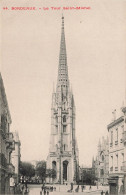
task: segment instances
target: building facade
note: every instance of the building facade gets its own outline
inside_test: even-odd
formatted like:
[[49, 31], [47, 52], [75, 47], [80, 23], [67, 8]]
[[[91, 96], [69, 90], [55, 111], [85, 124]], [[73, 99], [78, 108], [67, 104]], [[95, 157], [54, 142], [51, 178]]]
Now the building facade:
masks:
[[117, 194], [121, 193], [122, 194], [124, 193], [124, 189], [125, 169], [126, 168], [124, 163], [125, 163], [125, 142], [125, 133], [124, 129], [125, 125], [125, 119], [124, 112], [125, 114], [125, 109], [122, 109], [122, 112], [118, 118], [114, 118], [112, 122], [108, 125], [109, 139], [109, 179], [110, 193], [113, 194]]
[[69, 183], [73, 182], [76, 183], [76, 181], [80, 178], [78, 177], [79, 169], [78, 150], [76, 138], [75, 121], [75, 106], [74, 97], [71, 89], [70, 88], [68, 73], [66, 47], [64, 29], [64, 17], [62, 17], [62, 24], [60, 50], [59, 62], [58, 73], [58, 77], [57, 82], [56, 91], [53, 91], [52, 97], [51, 116], [51, 130], [50, 145], [49, 154], [47, 158], [47, 169], [54, 169], [56, 172], [56, 176], [53, 180], [52, 182], [64, 184], [65, 182]]
[[95, 172], [95, 175], [98, 181], [99, 186], [100, 185], [104, 185], [108, 184], [109, 170], [109, 140], [107, 136], [106, 140], [103, 136], [102, 139], [103, 140], [99, 140], [98, 149], [98, 153], [96, 157], [96, 158], [95, 162], [93, 158], [92, 166]]
[[10, 188], [10, 178], [14, 173], [14, 166], [12, 165], [11, 158], [11, 154], [15, 147], [14, 144], [13, 134], [10, 132], [11, 116], [9, 110], [8, 104], [5, 91], [3, 82], [1, 74], [0, 75], [0, 194], [9, 194]]
[[13, 132], [13, 135], [15, 143], [15, 150], [13, 150], [11, 155], [12, 163], [15, 168], [15, 173], [14, 171], [15, 174], [14, 175], [15, 183], [18, 183], [19, 181], [19, 166], [21, 155], [20, 150], [20, 146], [21, 144], [19, 138], [18, 132]]

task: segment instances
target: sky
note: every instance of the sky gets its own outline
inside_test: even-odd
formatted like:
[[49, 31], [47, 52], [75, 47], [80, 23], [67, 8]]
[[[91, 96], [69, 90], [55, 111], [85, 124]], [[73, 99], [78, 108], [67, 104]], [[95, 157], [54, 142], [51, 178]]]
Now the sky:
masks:
[[[53, 82], [56, 87], [58, 70], [58, 66], [61, 31], [61, 17], [63, 12], [64, 17], [69, 79], [72, 86], [76, 108], [76, 134], [79, 150], [79, 163], [90, 167], [92, 161], [92, 157], [96, 156], [98, 141], [102, 136], [106, 137], [108, 133], [107, 126], [112, 120], [112, 110], [117, 109], [117, 117], [120, 113], [120, 109], [125, 101], [126, 53], [126, 39], [125, 34], [126, 30], [125, 23], [126, 19], [125, 0], [115, 0], [60, 0], [1, 0], [1, 35], [0, 40], [1, 44], [0, 51], [1, 55], [0, 62], [0, 69], [2, 74], [12, 120], [11, 131], [18, 131], [21, 143], [21, 161], [41, 160], [46, 159], [49, 151], [49, 140], [51, 129], [51, 102], [53, 87]], [[61, 11], [64, 6], [70, 7], [83, 6], [91, 7], [87, 10], [78, 10], [74, 9]], [[11, 7], [36, 7], [36, 11], [17, 10], [11, 10]], [[52, 7], [60, 7], [60, 10], [52, 10]], [[48, 7], [48, 10], [43, 10], [43, 7]], [[2, 8], [7, 6], [8, 10]]]

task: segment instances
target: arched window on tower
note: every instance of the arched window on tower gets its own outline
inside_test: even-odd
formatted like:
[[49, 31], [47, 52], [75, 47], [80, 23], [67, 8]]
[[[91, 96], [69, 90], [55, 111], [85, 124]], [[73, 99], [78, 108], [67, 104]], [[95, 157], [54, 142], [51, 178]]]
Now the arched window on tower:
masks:
[[104, 161], [104, 155], [102, 155], [102, 161]]
[[66, 122], [66, 115], [64, 115], [63, 118], [63, 122]]
[[57, 114], [55, 118], [56, 120], [56, 125], [58, 123], [58, 119]]
[[67, 144], [64, 144], [63, 147], [64, 151], [67, 151]]
[[67, 132], [66, 131], [66, 125], [63, 125], [63, 133]]

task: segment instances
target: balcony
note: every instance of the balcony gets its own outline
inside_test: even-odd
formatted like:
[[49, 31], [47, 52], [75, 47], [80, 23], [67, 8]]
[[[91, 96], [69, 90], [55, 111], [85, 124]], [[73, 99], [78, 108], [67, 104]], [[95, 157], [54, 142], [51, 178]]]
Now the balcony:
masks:
[[118, 145], [118, 141], [115, 141], [115, 145]]
[[115, 167], [115, 171], [118, 171], [118, 167]]
[[110, 172], [114, 171], [113, 170], [113, 166], [111, 167], [110, 168]]
[[14, 174], [15, 170], [15, 166], [14, 168], [13, 164], [9, 163], [11, 164], [7, 164], [8, 170], [8, 171], [10, 174]]
[[113, 145], [113, 143], [110, 143], [110, 147], [114, 146]]

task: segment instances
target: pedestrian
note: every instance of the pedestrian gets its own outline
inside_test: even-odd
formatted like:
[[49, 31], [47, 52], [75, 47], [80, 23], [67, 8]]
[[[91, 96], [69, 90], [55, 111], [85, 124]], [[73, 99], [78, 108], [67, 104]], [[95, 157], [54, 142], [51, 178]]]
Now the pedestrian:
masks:
[[46, 189], [44, 187], [44, 195], [46, 195]]
[[101, 192], [101, 195], [103, 195], [104, 191], [103, 193], [103, 189]]
[[49, 191], [47, 191], [47, 195], [49, 195]]
[[89, 190], [91, 190], [91, 186], [90, 184]]
[[84, 186], [82, 184], [81, 187], [82, 192], [83, 192]]
[[24, 195], [25, 191], [25, 188], [23, 184], [22, 189], [22, 195]]
[[40, 191], [40, 195], [42, 195], [42, 191]]
[[42, 188], [41, 186], [42, 190], [43, 191], [45, 186], [43, 182]]
[[10, 181], [10, 194], [14, 194], [15, 188], [15, 184], [14, 179], [11, 174]]
[[107, 192], [106, 190], [105, 195], [109, 195], [108, 190]]
[[75, 192], [79, 192], [79, 184], [75, 190]]
[[71, 183], [71, 193], [73, 189], [73, 183]]

